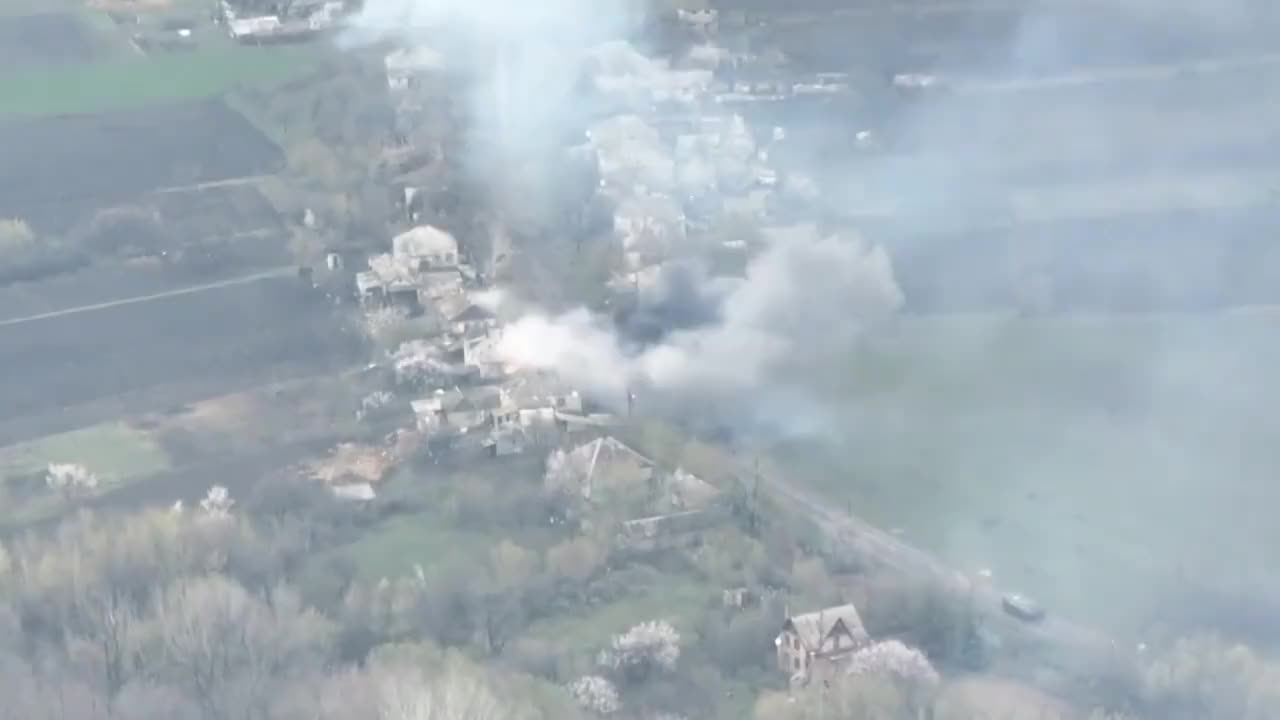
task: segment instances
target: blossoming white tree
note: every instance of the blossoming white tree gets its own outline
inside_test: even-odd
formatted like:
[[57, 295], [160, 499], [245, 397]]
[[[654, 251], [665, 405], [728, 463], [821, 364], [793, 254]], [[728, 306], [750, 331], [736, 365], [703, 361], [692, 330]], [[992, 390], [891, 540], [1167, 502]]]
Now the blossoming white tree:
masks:
[[871, 674], [885, 675], [898, 679], [930, 685], [936, 685], [939, 680], [938, 674], [926, 656], [919, 650], [908, 646], [897, 640], [889, 640], [875, 643], [853, 654], [850, 659], [847, 672], [852, 675]]
[[225, 518], [229, 516], [230, 510], [235, 502], [230, 496], [226, 487], [219, 485], [215, 485], [210, 487], [205, 498], [200, 503], [201, 510], [210, 518]]
[[609, 648], [602, 650], [598, 659], [600, 665], [622, 673], [630, 679], [639, 680], [644, 678], [654, 669], [669, 671], [674, 669], [680, 656], [680, 635], [670, 623], [662, 620], [642, 622], [614, 638]]
[[90, 491], [98, 487], [99, 483], [98, 477], [83, 465], [71, 463], [50, 463], [47, 468], [46, 483], [49, 488], [59, 492], [68, 497], [79, 491]]
[[583, 709], [601, 716], [613, 714], [618, 711], [621, 705], [619, 694], [613, 683], [603, 676], [595, 675], [586, 675], [568, 684], [568, 690], [575, 700]]
[[908, 646], [897, 640], [887, 640], [875, 643], [852, 654], [846, 672], [851, 676], [864, 676], [875, 677], [890, 681], [901, 691], [903, 700], [918, 711], [931, 703], [940, 682], [939, 675], [925, 655], [919, 650]]

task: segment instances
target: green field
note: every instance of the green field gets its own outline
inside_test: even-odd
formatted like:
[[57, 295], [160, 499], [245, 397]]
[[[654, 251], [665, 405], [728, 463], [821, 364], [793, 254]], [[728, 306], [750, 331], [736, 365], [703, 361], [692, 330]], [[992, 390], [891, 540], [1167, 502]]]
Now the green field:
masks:
[[1090, 318], [966, 318], [904, 319], [892, 338], [851, 358], [847, 366], [816, 384], [836, 404], [814, 409], [819, 422], [806, 422], [806, 436], [773, 449], [785, 467], [834, 501], [938, 554], [964, 571], [992, 570], [997, 584], [1033, 592], [1054, 610], [1118, 630], [1137, 632], [1175, 601], [1164, 592], [1180, 574], [1204, 582], [1260, 582], [1275, 565], [1280, 526], [1266, 509], [1280, 504], [1280, 484], [1273, 479], [1280, 464], [1280, 418], [1272, 410], [1280, 358], [1280, 317], [1260, 314]]
[[393, 518], [339, 551], [344, 555], [354, 561], [363, 579], [376, 580], [384, 577], [393, 578], [413, 574], [416, 565], [421, 567], [428, 578], [483, 566], [487, 561], [489, 551], [498, 541], [486, 534], [463, 531], [453, 526], [436, 512], [426, 512]]
[[[209, 3], [182, 0], [138, 13], [138, 23], [115, 24], [105, 12], [90, 9], [83, 3], [60, 0], [53, 4], [17, 3], [0, 14], [0, 23], [6, 15], [58, 12], [74, 19], [97, 45], [94, 60], [77, 63], [22, 64], [0, 69], [0, 114], [39, 115], [94, 112], [137, 108], [154, 104], [204, 98], [244, 88], [271, 86], [300, 74], [325, 50], [326, 42], [268, 46], [248, 46], [237, 44], [208, 19]], [[178, 18], [193, 24], [190, 45], [178, 50], [153, 48], [145, 52], [131, 37], [140, 36], [144, 41], [177, 41], [173, 30], [164, 30], [165, 21]]]
[[130, 478], [159, 472], [169, 467], [169, 460], [162, 448], [146, 433], [122, 423], [106, 423], [101, 425], [49, 436], [33, 441], [0, 448], [0, 478], [39, 472], [50, 463], [76, 463], [84, 465], [99, 476], [104, 485], [117, 484]]
[[193, 52], [142, 57], [116, 57], [85, 65], [49, 66], [15, 72], [0, 71], [0, 114], [39, 115], [83, 113], [144, 107], [153, 104], [214, 96], [243, 86], [268, 86], [288, 79], [307, 67], [316, 50], [307, 46], [272, 47], [268, 48], [220, 46]]

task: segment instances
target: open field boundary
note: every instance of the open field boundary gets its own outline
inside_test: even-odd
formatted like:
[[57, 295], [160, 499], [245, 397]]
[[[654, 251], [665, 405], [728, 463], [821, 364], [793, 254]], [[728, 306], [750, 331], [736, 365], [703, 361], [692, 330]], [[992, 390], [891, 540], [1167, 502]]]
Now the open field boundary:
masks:
[[5, 327], [118, 307], [133, 304], [149, 302], [175, 297], [257, 282], [269, 279], [286, 277], [297, 270], [292, 266], [285, 266], [216, 282], [208, 283], [147, 295], [64, 309], [30, 316], [0, 320], [0, 327]]

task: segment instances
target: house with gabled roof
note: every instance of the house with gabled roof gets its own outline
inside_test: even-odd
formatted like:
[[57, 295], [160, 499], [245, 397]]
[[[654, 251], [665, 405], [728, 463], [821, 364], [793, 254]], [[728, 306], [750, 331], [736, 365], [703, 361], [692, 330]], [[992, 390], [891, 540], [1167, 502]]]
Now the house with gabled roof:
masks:
[[613, 437], [603, 436], [571, 450], [558, 450], [550, 454], [547, 459], [545, 483], [549, 489], [558, 489], [580, 496], [589, 502], [601, 487], [616, 486], [645, 486], [653, 480], [657, 471], [655, 463]]
[[814, 675], [829, 676], [841, 668], [852, 654], [868, 645], [870, 640], [855, 606], [850, 603], [787, 618], [775, 640], [778, 667], [792, 678], [793, 682], [805, 682]]

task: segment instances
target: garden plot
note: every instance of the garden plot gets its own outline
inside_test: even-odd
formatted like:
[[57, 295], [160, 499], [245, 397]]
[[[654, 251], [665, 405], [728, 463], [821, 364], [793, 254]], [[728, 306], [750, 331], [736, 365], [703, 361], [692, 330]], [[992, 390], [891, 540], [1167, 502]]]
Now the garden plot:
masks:
[[0, 442], [11, 443], [103, 420], [80, 417], [79, 408], [97, 406], [106, 417], [141, 414], [275, 380], [345, 367], [356, 359], [356, 345], [337, 328], [328, 305], [303, 290], [295, 278], [283, 277], [45, 319], [0, 326], [0, 398], [4, 399], [5, 418], [0, 428]]
[[282, 152], [243, 117], [217, 99], [144, 110], [51, 118], [0, 121], [0, 195], [0, 216], [25, 218], [41, 232], [57, 232], [88, 216], [98, 208], [128, 201], [139, 195], [163, 188], [190, 186], [274, 172], [283, 164]]

